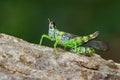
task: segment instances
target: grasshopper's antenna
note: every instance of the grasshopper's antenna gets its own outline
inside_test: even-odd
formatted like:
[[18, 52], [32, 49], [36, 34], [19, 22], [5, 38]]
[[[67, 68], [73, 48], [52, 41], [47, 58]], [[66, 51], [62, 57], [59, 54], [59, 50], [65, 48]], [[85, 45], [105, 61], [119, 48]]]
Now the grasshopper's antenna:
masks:
[[49, 24], [51, 22], [49, 18], [48, 17]]

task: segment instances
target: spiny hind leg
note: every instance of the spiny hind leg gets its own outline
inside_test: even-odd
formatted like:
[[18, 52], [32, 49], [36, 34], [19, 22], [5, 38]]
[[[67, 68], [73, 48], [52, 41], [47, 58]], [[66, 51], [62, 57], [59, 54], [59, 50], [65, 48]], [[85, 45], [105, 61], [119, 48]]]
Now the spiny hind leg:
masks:
[[91, 54], [95, 53], [95, 49], [94, 49], [90, 47], [86, 47], [80, 46], [81, 47], [77, 47], [76, 52], [72, 47], [71, 52], [78, 54]]
[[94, 38], [98, 37], [99, 33], [99, 31], [98, 31], [94, 32], [94, 33], [89, 35], [90, 39], [94, 39]]
[[98, 31], [94, 32], [94, 33], [87, 36], [83, 36], [82, 39], [84, 43], [90, 40], [94, 39], [99, 35], [99, 31]]

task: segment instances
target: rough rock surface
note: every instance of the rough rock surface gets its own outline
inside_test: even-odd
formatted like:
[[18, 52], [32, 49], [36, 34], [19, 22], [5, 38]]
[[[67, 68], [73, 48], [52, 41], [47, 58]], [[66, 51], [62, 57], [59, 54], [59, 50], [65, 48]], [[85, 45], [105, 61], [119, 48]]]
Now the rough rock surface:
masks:
[[3, 34], [0, 34], [0, 80], [120, 80], [120, 64], [116, 63], [112, 60], [106, 60], [100, 57], [99, 55], [95, 54], [90, 56], [82, 55], [78, 55], [65, 51], [61, 49], [58, 50], [59, 54], [60, 54], [58, 58], [56, 60], [55, 54], [52, 48], [42, 46], [34, 44], [29, 43], [21, 39], [11, 36]]

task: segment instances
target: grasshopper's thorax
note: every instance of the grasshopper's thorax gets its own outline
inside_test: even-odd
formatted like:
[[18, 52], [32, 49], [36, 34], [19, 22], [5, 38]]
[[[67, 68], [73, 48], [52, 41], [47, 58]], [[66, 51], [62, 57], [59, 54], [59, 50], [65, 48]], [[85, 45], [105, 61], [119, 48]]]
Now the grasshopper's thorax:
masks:
[[55, 29], [56, 27], [54, 22], [52, 21], [50, 22], [49, 23], [49, 29], [48, 34], [51, 38], [55, 38]]

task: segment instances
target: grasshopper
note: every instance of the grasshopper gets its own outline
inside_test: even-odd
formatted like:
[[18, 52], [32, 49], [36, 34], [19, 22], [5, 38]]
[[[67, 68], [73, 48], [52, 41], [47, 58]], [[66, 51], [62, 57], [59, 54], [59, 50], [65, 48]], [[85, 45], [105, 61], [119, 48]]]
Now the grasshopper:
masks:
[[[63, 46], [65, 48], [69, 48], [71, 52], [73, 52], [79, 54], [83, 54], [81, 53], [87, 54], [91, 54], [95, 53], [95, 49], [93, 48], [104, 50], [108, 49], [107, 48], [105, 44], [104, 46], [103, 45], [104, 43], [100, 41], [94, 41], [94, 39], [98, 37], [99, 33], [99, 31], [97, 31], [93, 33], [86, 36], [80, 36], [64, 32], [65, 31], [59, 31], [56, 27], [55, 22], [51, 21], [50, 20], [51, 19], [47, 19], [49, 20], [49, 25], [48, 35], [44, 34], [42, 36], [40, 40], [40, 43], [39, 44], [41, 45], [43, 41], [43, 38], [46, 38], [52, 41], [55, 41], [54, 46], [55, 53], [58, 54], [57, 49], [58, 48], [56, 48], [58, 44]], [[84, 45], [90, 45], [88, 46], [82, 46]], [[98, 47], [101, 46], [102, 46], [104, 47]], [[94, 45], [94, 46], [92, 45], [93, 43]]]

